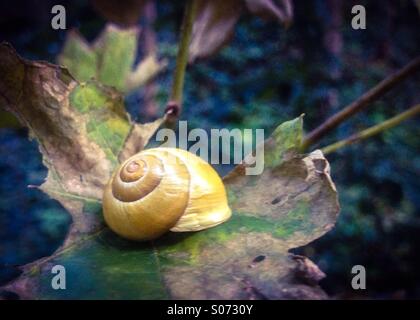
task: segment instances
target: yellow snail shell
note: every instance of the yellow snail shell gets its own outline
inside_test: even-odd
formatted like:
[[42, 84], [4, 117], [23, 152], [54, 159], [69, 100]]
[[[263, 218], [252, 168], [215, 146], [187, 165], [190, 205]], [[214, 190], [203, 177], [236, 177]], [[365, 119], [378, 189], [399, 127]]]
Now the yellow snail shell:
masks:
[[104, 191], [103, 200], [103, 212], [106, 223], [114, 232], [123, 237], [133, 240], [148, 240], [157, 238], [169, 230], [175, 232], [196, 231], [206, 229], [218, 225], [231, 217], [231, 211], [228, 206], [225, 188], [221, 179], [213, 168], [206, 162], [192, 153], [177, 148], [156, 148], [142, 151], [128, 159], [116, 169]]

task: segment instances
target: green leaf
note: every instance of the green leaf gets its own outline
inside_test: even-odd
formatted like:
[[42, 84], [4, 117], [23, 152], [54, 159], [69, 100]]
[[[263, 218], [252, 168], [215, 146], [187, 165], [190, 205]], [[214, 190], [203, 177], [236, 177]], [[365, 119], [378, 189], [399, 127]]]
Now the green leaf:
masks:
[[71, 30], [68, 34], [62, 52], [58, 58], [58, 62], [62, 65], [66, 66], [71, 72], [74, 77], [81, 81], [87, 81], [96, 76], [97, 72], [97, 59], [96, 52], [92, 50], [89, 45], [83, 37], [75, 30]]
[[[122, 109], [120, 97], [112, 90], [94, 82], [79, 84], [64, 69], [49, 64], [25, 61], [18, 57], [9, 46], [1, 45], [0, 50], [0, 70], [10, 82], [0, 80], [0, 103], [18, 115], [38, 140], [49, 170], [49, 178], [41, 188], [63, 204], [73, 216], [73, 227], [64, 244], [52, 255], [22, 267], [22, 275], [1, 289], [14, 292], [22, 298], [53, 299], [310, 299], [327, 298], [317, 283], [325, 275], [307, 258], [290, 254], [289, 249], [304, 245], [323, 235], [334, 226], [339, 209], [336, 190], [329, 173], [329, 164], [320, 151], [315, 151], [306, 156], [298, 154], [302, 133], [302, 116], [280, 125], [257, 151], [264, 151], [265, 166], [261, 175], [246, 176], [246, 168], [253, 165], [252, 157], [248, 157], [224, 178], [233, 215], [229, 221], [217, 227], [194, 233], [169, 233], [153, 242], [139, 243], [127, 241], [118, 237], [103, 225], [100, 198], [101, 187], [118, 159], [124, 159], [143, 146], [157, 127], [157, 123], [133, 126]], [[53, 290], [51, 268], [58, 263], [66, 268], [66, 290]], [[84, 162], [91, 160], [90, 155], [95, 159], [94, 167], [84, 166]], [[130, 133], [124, 134], [127, 122], [131, 127]], [[23, 94], [12, 88], [25, 88]], [[37, 81], [41, 76], [45, 80], [41, 83]], [[78, 151], [76, 160], [72, 153]]]
[[266, 142], [265, 159], [265, 165], [272, 167], [278, 166], [285, 160], [297, 154], [302, 141], [303, 125], [303, 114], [301, 116], [293, 120], [284, 123], [277, 127], [272, 136], [270, 140]]
[[135, 28], [124, 30], [108, 25], [96, 41], [94, 45], [94, 49], [98, 58], [98, 70], [97, 74], [98, 80], [107, 85], [114, 85], [118, 90], [123, 90], [125, 83], [125, 81], [134, 63], [137, 45], [137, 41], [139, 30]]
[[149, 81], [166, 66], [166, 62], [158, 62], [155, 55], [151, 55], [142, 60], [138, 65], [134, 66], [138, 44], [139, 28], [133, 27], [126, 29], [121, 29], [109, 23], [92, 46], [88, 44], [80, 34], [73, 30], [69, 32], [62, 51], [58, 58], [58, 62], [68, 68], [71, 74], [79, 81], [87, 81], [94, 78], [106, 85], [113, 86], [117, 89], [123, 92], [128, 92], [141, 86]]

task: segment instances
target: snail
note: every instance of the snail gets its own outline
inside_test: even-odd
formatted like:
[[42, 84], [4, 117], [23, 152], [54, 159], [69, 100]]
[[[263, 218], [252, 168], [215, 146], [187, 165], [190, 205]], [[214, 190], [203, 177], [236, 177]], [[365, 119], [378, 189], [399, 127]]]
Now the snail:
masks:
[[225, 188], [221, 179], [214, 169], [206, 162], [197, 156], [185, 150], [173, 148], [155, 148], [141, 151], [125, 161], [116, 169], [104, 190], [103, 199], [103, 212], [106, 224], [117, 234], [127, 239], [141, 241], [154, 239], [169, 231], [178, 232], [197, 231], [209, 228], [222, 223], [230, 218], [231, 211], [228, 205]]

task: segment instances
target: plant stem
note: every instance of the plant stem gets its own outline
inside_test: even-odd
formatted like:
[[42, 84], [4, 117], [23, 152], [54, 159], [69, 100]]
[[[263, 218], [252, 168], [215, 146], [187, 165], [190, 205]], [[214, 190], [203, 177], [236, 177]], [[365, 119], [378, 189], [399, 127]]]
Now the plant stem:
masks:
[[363, 95], [340, 111], [329, 118], [322, 124], [307, 135], [302, 143], [302, 149], [303, 151], [316, 142], [333, 129], [356, 113], [361, 111], [392, 88], [420, 69], [420, 56], [410, 62], [400, 70], [384, 79], [377, 85], [365, 93]]
[[189, 47], [192, 31], [192, 29], [197, 10], [197, 0], [189, 0], [186, 6], [181, 29], [181, 36], [176, 61], [176, 66], [174, 74], [170, 100], [167, 106], [167, 113], [169, 122], [175, 121], [181, 111], [185, 73], [188, 62]]
[[335, 151], [345, 146], [347, 146], [357, 142], [368, 138], [381, 132], [396, 126], [402, 122], [410, 118], [415, 116], [420, 113], [420, 104], [419, 104], [412, 107], [406, 111], [377, 125], [371, 127], [353, 135], [346, 139], [337, 142], [327, 146], [321, 149], [324, 154], [327, 154]]

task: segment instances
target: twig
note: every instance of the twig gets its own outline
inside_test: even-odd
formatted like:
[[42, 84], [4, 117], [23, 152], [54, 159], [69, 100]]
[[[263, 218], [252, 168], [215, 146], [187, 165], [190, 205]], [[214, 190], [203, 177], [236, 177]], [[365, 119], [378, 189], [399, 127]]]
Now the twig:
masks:
[[166, 108], [166, 120], [169, 122], [174, 122], [180, 114], [182, 105], [182, 99], [184, 83], [185, 73], [188, 61], [189, 46], [192, 32], [192, 29], [197, 10], [197, 0], [189, 0], [186, 6], [183, 20], [181, 28], [181, 36], [176, 61], [176, 66], [174, 74], [171, 95]]
[[381, 132], [396, 126], [402, 122], [410, 118], [415, 116], [420, 113], [420, 104], [419, 104], [412, 107], [408, 110], [402, 113], [379, 124], [371, 127], [353, 135], [346, 139], [337, 142], [325, 147], [321, 149], [325, 155], [335, 151], [345, 146], [347, 146], [357, 142], [368, 138]]
[[322, 124], [307, 135], [302, 143], [302, 150], [305, 150], [316, 142], [325, 135], [344, 121], [356, 113], [366, 108], [371, 103], [387, 92], [396, 85], [398, 84], [420, 69], [420, 56], [410, 62], [400, 70], [384, 79], [377, 85], [365, 93], [359, 98], [334, 115], [329, 118]]

